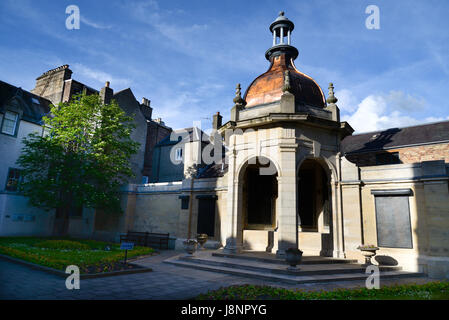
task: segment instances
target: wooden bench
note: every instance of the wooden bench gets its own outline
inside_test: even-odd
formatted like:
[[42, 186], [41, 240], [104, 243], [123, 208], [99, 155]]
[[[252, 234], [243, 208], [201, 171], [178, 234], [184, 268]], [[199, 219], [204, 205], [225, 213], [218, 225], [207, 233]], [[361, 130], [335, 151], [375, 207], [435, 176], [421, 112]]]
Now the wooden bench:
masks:
[[168, 249], [169, 233], [156, 233], [142, 232], [128, 231], [127, 234], [120, 235], [120, 242], [126, 241], [127, 242], [132, 242], [136, 245], [161, 249]]

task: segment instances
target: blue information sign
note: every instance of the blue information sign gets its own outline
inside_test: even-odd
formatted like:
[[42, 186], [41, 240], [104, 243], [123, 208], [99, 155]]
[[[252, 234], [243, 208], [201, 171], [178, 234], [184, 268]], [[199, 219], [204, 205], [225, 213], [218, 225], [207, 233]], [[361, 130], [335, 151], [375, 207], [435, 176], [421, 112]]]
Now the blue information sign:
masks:
[[120, 248], [122, 250], [132, 250], [134, 246], [134, 243], [132, 242], [122, 242]]

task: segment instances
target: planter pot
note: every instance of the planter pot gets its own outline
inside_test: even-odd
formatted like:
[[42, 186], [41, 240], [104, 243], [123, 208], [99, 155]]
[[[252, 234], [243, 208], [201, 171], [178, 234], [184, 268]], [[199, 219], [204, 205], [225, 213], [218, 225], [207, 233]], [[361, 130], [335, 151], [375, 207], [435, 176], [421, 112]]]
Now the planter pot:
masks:
[[207, 241], [208, 239], [208, 235], [206, 234], [198, 234], [197, 236], [197, 240], [200, 245], [200, 249], [203, 250], [204, 250], [204, 245]]
[[286, 261], [289, 265], [290, 266], [289, 270], [296, 269], [298, 268], [296, 267], [302, 260], [302, 256], [303, 252], [299, 250], [286, 250]]
[[377, 250], [379, 250], [379, 248], [375, 247], [377, 248], [359, 248], [360, 251], [361, 249], [361, 253], [364, 257], [365, 255], [365, 266], [372, 265], [371, 259], [376, 255]]
[[186, 251], [190, 256], [193, 255], [197, 248], [197, 242], [184, 242], [184, 248]]

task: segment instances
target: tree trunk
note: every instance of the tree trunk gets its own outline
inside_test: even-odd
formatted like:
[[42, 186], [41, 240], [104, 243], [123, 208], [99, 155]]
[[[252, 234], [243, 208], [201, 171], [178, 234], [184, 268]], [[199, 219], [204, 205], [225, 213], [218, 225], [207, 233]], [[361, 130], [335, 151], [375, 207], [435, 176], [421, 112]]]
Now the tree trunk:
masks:
[[70, 206], [66, 205], [57, 208], [56, 211], [54, 223], [53, 234], [55, 236], [65, 236], [68, 234], [69, 222], [69, 216]]

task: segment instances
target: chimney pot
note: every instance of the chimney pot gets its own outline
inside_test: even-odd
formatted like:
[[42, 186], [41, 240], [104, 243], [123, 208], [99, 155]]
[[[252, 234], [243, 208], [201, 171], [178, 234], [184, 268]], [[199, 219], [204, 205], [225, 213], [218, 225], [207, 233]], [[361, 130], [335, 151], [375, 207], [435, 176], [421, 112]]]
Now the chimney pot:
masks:
[[141, 104], [149, 107], [150, 105], [151, 100], [150, 102], [150, 100], [144, 97], [143, 96]]

